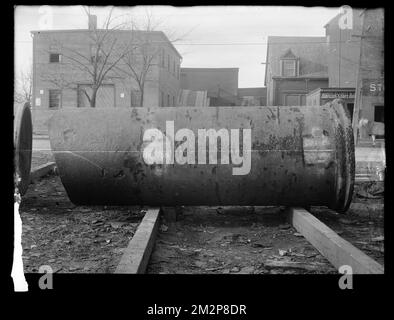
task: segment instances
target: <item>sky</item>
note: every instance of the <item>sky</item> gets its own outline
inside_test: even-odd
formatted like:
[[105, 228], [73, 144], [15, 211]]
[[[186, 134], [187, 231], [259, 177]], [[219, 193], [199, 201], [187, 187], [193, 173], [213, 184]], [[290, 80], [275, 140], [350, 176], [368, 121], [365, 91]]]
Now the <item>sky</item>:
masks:
[[[173, 44], [183, 57], [181, 67], [239, 68], [239, 88], [264, 86], [265, 63], [267, 47], [267, 36], [325, 36], [324, 25], [339, 12], [339, 8], [310, 7], [238, 6], [205, 6], [183, 7], [161, 6], [135, 6], [133, 7], [114, 7], [113, 16], [123, 21], [131, 17], [140, 24], [144, 22], [147, 12], [150, 12], [157, 30], [162, 30], [172, 38], [180, 39]], [[28, 70], [32, 60], [32, 40], [30, 31], [35, 30], [86, 29], [88, 24], [86, 14], [81, 6], [17, 6], [15, 10], [15, 74]], [[91, 7], [91, 14], [97, 15], [98, 27], [102, 26], [109, 11], [110, 7]]]

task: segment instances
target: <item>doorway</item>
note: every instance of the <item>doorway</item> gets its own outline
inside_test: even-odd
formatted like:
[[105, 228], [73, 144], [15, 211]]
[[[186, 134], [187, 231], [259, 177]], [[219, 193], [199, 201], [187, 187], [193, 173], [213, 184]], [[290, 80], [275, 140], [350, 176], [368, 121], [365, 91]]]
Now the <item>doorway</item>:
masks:
[[382, 105], [376, 105], [374, 108], [374, 121], [376, 122], [380, 122], [384, 123], [384, 106]]
[[[374, 110], [374, 122], [377, 122], [384, 123], [384, 106], [382, 105], [375, 105]], [[376, 139], [384, 139], [384, 135], [376, 135]]]
[[349, 113], [351, 122], [352, 124], [353, 119], [354, 103], [348, 103], [347, 102], [346, 107]]

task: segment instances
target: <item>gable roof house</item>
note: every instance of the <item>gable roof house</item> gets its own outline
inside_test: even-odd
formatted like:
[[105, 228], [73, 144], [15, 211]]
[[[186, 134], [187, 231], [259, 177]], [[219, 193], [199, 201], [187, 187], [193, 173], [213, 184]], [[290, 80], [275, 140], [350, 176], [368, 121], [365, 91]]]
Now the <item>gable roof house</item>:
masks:
[[271, 36], [268, 37], [265, 80], [265, 85], [267, 88], [267, 105], [289, 106], [290, 105], [306, 105], [306, 95], [311, 91], [321, 87], [328, 87], [327, 54], [327, 46], [325, 37], [293, 37]]

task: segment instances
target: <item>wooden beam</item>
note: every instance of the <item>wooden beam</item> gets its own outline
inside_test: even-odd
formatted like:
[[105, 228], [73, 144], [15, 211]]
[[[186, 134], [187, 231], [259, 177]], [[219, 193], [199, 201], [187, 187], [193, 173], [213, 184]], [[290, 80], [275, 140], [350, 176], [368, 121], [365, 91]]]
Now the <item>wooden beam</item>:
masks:
[[160, 209], [158, 208], [152, 208], [147, 211], [136, 232], [124, 252], [120, 262], [116, 268], [115, 273], [138, 274], [145, 273], [154, 244], [157, 233], [159, 223]]
[[41, 165], [33, 169], [30, 174], [30, 180], [33, 182], [46, 175], [55, 169], [56, 165], [55, 162], [48, 162], [48, 163]]
[[288, 213], [290, 221], [297, 231], [301, 233], [322, 255], [326, 257], [329, 262], [337, 269], [343, 265], [347, 265], [351, 266], [354, 274], [383, 274], [385, 269], [381, 265], [348, 242], [341, 237], [331, 229], [320, 221], [306, 210], [301, 208], [289, 208]]

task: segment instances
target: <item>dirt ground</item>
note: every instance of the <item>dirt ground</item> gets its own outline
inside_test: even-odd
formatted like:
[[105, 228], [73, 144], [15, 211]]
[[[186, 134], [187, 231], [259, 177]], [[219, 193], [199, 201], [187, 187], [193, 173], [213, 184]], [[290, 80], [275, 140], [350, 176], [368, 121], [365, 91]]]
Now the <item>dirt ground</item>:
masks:
[[31, 168], [33, 169], [48, 162], [54, 162], [55, 160], [53, 154], [49, 151], [33, 151], [32, 155]]
[[[344, 215], [336, 214], [333, 212], [322, 207], [312, 207], [311, 212], [317, 218], [333, 230], [343, 238], [372, 258], [384, 266], [384, 222], [382, 218], [376, 217], [371, 218], [366, 215], [361, 217], [350, 210]], [[383, 212], [383, 207], [379, 206], [381, 209]], [[367, 206], [364, 210], [369, 210]], [[369, 205], [372, 206], [371, 202]]]
[[[294, 274], [337, 273], [336, 269], [299, 233], [292, 226], [288, 224], [281, 208], [277, 207], [258, 207], [254, 208], [237, 207], [211, 208], [203, 207], [185, 207], [179, 221], [171, 223], [163, 221], [148, 269], [148, 273], [199, 273], [276, 274]], [[381, 220], [377, 221], [353, 215], [338, 215], [325, 208], [314, 207], [312, 211], [316, 216], [344, 238], [383, 264], [383, 224]]]
[[[162, 219], [157, 239], [147, 272], [152, 273], [200, 273], [272, 274], [337, 273], [334, 267], [301, 235], [287, 222], [281, 208], [277, 207], [236, 207], [187, 207], [183, 209], [178, 221], [174, 223]], [[101, 273], [110, 273], [114, 271], [123, 253], [144, 215], [144, 209], [139, 207], [75, 206], [70, 202], [58, 176], [50, 175], [29, 186], [21, 204], [20, 211], [23, 224], [22, 244], [23, 248], [23, 259], [25, 272], [38, 272], [41, 265], [50, 265], [54, 272]], [[341, 236], [383, 265], [384, 262], [383, 211], [383, 192], [373, 182], [356, 186], [353, 202], [347, 214], [339, 215], [325, 208], [312, 207], [312, 213]], [[52, 156], [44, 152], [34, 152], [32, 167], [54, 160]]]
[[122, 253], [122, 248], [125, 248], [135, 232], [145, 212], [138, 207], [109, 207], [101, 206], [89, 207], [73, 205], [68, 198], [59, 177], [51, 175], [46, 177], [31, 185], [22, 200], [20, 208], [23, 229], [22, 238], [24, 272], [38, 272], [40, 266], [49, 265], [56, 272], [101, 273], [113, 272], [120, 260]]
[[181, 220], [172, 225], [164, 223], [161, 227], [153, 254], [148, 269], [148, 273], [245, 273], [249, 274], [282, 273], [333, 273], [337, 271], [315, 249], [286, 222], [285, 218], [278, 207], [266, 207], [253, 209], [245, 207], [227, 207], [223, 208], [192, 207], [185, 208]]

